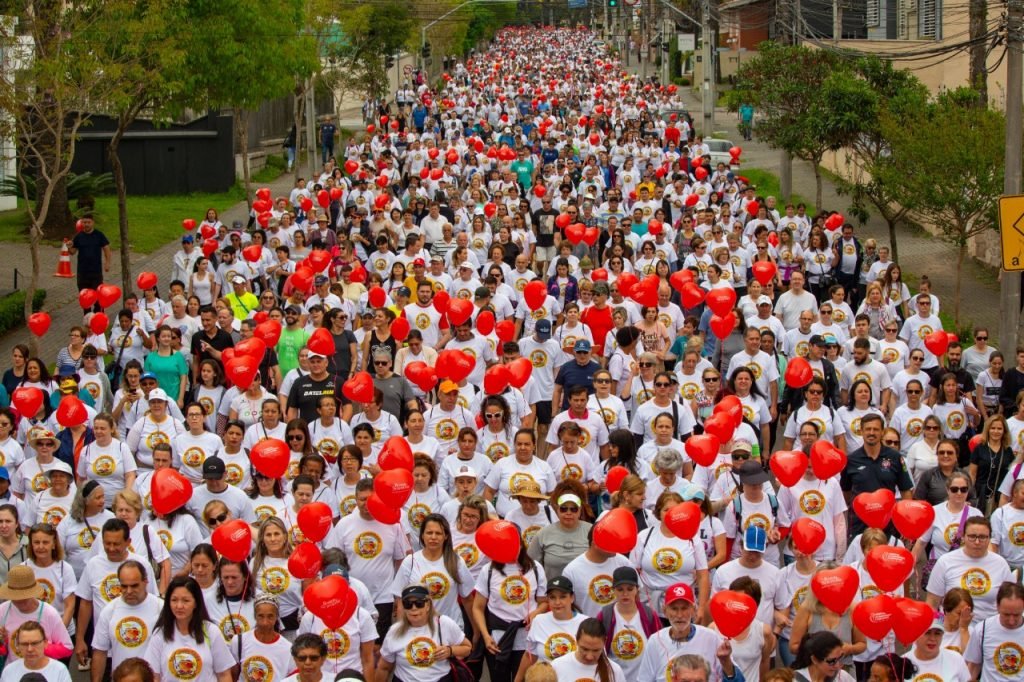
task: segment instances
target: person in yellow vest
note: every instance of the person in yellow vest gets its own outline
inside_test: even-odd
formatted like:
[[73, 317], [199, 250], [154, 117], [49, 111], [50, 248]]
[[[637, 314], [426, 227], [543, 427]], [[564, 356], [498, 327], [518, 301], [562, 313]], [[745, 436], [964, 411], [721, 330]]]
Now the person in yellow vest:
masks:
[[253, 311], [257, 310], [259, 303], [258, 298], [252, 293], [246, 289], [247, 280], [242, 275], [235, 275], [231, 281], [233, 289], [232, 293], [227, 295], [226, 298], [231, 307], [234, 317], [239, 320], [247, 319]]

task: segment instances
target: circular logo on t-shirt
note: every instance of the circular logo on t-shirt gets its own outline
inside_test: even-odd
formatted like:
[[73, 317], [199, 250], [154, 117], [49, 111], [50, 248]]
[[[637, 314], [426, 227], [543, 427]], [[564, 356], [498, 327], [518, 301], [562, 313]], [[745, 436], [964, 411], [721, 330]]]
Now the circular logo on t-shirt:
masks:
[[38, 584], [42, 587], [43, 591], [42, 601], [48, 604], [54, 604], [55, 590], [53, 585], [50, 581], [43, 578], [38, 578], [37, 580]]
[[383, 546], [382, 540], [379, 535], [371, 531], [367, 531], [358, 535], [353, 542], [355, 554], [365, 560], [370, 560], [376, 557], [381, 553]]
[[808, 355], [809, 349], [809, 341], [801, 341], [796, 344], [795, 349], [796, 356], [805, 357]]
[[148, 636], [148, 627], [145, 621], [135, 616], [127, 616], [119, 621], [114, 628], [115, 639], [123, 646], [127, 648], [135, 648], [143, 644], [146, 640]]
[[488, 445], [485, 449], [484, 453], [492, 462], [496, 462], [509, 455], [510, 451], [509, 447], [505, 442], [495, 441]]
[[882, 354], [882, 362], [889, 364], [896, 362], [900, 358], [900, 354], [897, 348], [890, 347], [883, 349]]
[[959, 431], [964, 425], [966, 417], [961, 411], [953, 411], [947, 416], [946, 423], [947, 427], [952, 431]]
[[68, 514], [66, 509], [59, 507], [53, 507], [43, 512], [41, 522], [56, 527], [63, 519]]
[[919, 437], [923, 431], [923, 420], [918, 418], [911, 418], [906, 425], [906, 433], [912, 437]]
[[1024, 668], [1024, 649], [1018, 644], [1014, 642], [1005, 642], [996, 646], [993, 656], [993, 662], [997, 670], [1003, 675], [1008, 677], [1016, 675]]
[[198, 653], [192, 649], [188, 648], [179, 648], [172, 652], [168, 660], [168, 667], [174, 674], [177, 679], [188, 680], [196, 679], [201, 673], [203, 665], [202, 660]]
[[159, 444], [166, 444], [170, 443], [169, 437], [163, 431], [156, 430], [146, 435], [146, 445], [151, 451]]
[[1011, 544], [1018, 547], [1024, 546], [1024, 522], [1019, 522], [1012, 524], [1008, 530], [1008, 538]]
[[321, 637], [327, 645], [327, 658], [334, 660], [341, 658], [347, 654], [350, 646], [350, 639], [345, 631], [340, 629], [336, 630], [330, 630], [326, 629], [321, 632]]
[[277, 566], [267, 568], [262, 572], [259, 581], [262, 590], [275, 595], [279, 595], [288, 589], [290, 585], [290, 575], [286, 568]]
[[529, 359], [535, 368], [541, 368], [545, 367], [548, 361], [547, 353], [542, 350], [538, 349], [530, 352]]
[[225, 479], [229, 485], [239, 486], [244, 479], [244, 471], [242, 467], [234, 463], [229, 463], [225, 469]]
[[254, 512], [259, 523], [261, 523], [276, 514], [276, 510], [272, 506], [264, 505], [260, 505], [255, 508]]
[[614, 655], [621, 660], [633, 660], [638, 658], [642, 655], [644, 647], [644, 642], [642, 637], [638, 633], [631, 629], [623, 629], [613, 635], [611, 648]]
[[107, 603], [120, 596], [122, 592], [117, 573], [106, 575], [100, 582], [100, 594]]
[[523, 604], [529, 599], [530, 593], [530, 584], [520, 575], [513, 575], [505, 578], [502, 582], [499, 591], [501, 598], [507, 603], [514, 606]]
[[683, 560], [682, 554], [674, 547], [663, 547], [655, 551], [652, 556], [652, 565], [659, 573], [666, 574], [673, 574], [682, 568]]
[[468, 567], [472, 568], [479, 561], [480, 555], [479, 549], [473, 543], [462, 543], [454, 547], [454, 551], [460, 556]]
[[329, 464], [337, 461], [338, 452], [340, 451], [340, 445], [334, 438], [324, 437], [316, 445], [317, 450]]
[[420, 503], [415, 503], [408, 508], [407, 515], [407, 519], [410, 525], [413, 529], [418, 531], [427, 515], [431, 514], [431, 510], [427, 505]]
[[79, 546], [84, 549], [90, 549], [93, 543], [95, 537], [94, 535], [95, 531], [90, 532], [88, 527], [79, 532], [77, 539]]
[[991, 578], [985, 570], [979, 567], [971, 567], [961, 576], [961, 587], [966, 590], [975, 598], [979, 597], [988, 593], [992, 586]]
[[231, 613], [221, 619], [218, 627], [224, 639], [230, 641], [234, 636], [249, 631], [250, 626], [247, 620], [239, 613]]
[[579, 481], [583, 479], [583, 470], [578, 464], [572, 463], [567, 463], [561, 470], [559, 474], [559, 480], [564, 480], [571, 479]]
[[39, 493], [49, 488], [49, 482], [45, 473], [40, 472], [34, 475], [31, 480], [30, 486], [34, 493]]
[[576, 642], [574, 637], [567, 633], [558, 632], [553, 634], [548, 637], [544, 644], [544, 651], [547, 658], [553, 660], [576, 650]]
[[102, 455], [95, 460], [94, 460], [91, 467], [94, 474], [103, 477], [110, 476], [114, 471], [116, 467], [116, 463], [112, 457], [108, 455]]
[[432, 600], [439, 600], [443, 598], [448, 594], [450, 587], [450, 579], [446, 574], [439, 572], [430, 572], [422, 576], [421, 582], [427, 589]]
[[756, 526], [765, 530], [766, 532], [771, 529], [772, 525], [771, 521], [764, 514], [758, 513], [753, 513], [746, 518], [743, 524], [744, 530], [752, 526]]
[[445, 441], [451, 441], [455, 439], [459, 429], [458, 424], [453, 420], [449, 418], [442, 418], [437, 424], [435, 428], [435, 433], [438, 439]]
[[611, 576], [604, 574], [600, 574], [593, 577], [588, 586], [588, 593], [591, 599], [602, 606], [609, 604], [614, 598], [614, 590]]
[[244, 660], [242, 667], [242, 679], [260, 682], [266, 682], [273, 680], [274, 672], [272, 663], [264, 657], [260, 656], [253, 656]]
[[213, 412], [215, 406], [213, 400], [207, 396], [203, 396], [198, 399], [198, 403], [202, 408], [206, 416], [210, 416]]
[[822, 493], [818, 490], [807, 490], [800, 495], [799, 504], [801, 511], [808, 515], [813, 516], [821, 514], [825, 507], [825, 499]]
[[411, 665], [418, 668], [426, 668], [432, 666], [435, 644], [429, 637], [418, 637], [411, 640], [407, 646], [405, 651], [407, 662]]
[[191, 447], [182, 452], [181, 460], [184, 465], [193, 468], [200, 468], [205, 460], [205, 453], [200, 447]]
[[356, 506], [356, 499], [354, 495], [350, 495], [341, 499], [339, 503], [339, 508], [342, 516], [346, 516], [354, 510]]

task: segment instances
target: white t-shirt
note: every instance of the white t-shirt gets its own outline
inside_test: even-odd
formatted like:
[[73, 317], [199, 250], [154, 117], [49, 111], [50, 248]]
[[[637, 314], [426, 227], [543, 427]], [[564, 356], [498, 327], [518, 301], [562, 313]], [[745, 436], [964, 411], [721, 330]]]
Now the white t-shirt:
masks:
[[550, 465], [545, 461], [535, 457], [527, 464], [522, 464], [513, 456], [498, 461], [488, 473], [485, 480], [487, 487], [497, 491], [498, 495], [495, 505], [499, 515], [504, 516], [518, 505], [510, 498], [530, 482], [533, 482], [540, 486], [541, 492], [547, 495], [555, 487], [555, 478]]
[[939, 649], [939, 655], [928, 661], [923, 661], [916, 655], [916, 648], [907, 652], [904, 656], [918, 667], [917, 674], [911, 678], [911, 682], [929, 682], [935, 680], [941, 680], [945, 682], [970, 682], [971, 678], [969, 670], [962, 655], [956, 652], [943, 648]]
[[328, 652], [322, 671], [333, 679], [334, 675], [347, 668], [362, 669], [361, 648], [363, 644], [374, 643], [377, 637], [375, 622], [370, 610], [361, 605], [352, 616], [341, 628], [331, 629], [318, 617], [307, 611], [300, 621], [297, 634], [314, 633], [321, 637], [328, 645]]
[[540, 615], [531, 622], [527, 637], [527, 651], [534, 655], [540, 661], [550, 662], [560, 657], [572, 654], [577, 649], [576, 634], [581, 623], [587, 619], [585, 615], [575, 612], [569, 620], [557, 620], [552, 613], [548, 612]]
[[438, 682], [450, 673], [450, 664], [448, 660], [434, 661], [433, 657], [436, 651], [446, 646], [459, 645], [466, 637], [461, 628], [447, 616], [442, 615], [428, 625], [407, 628], [403, 633], [399, 634], [400, 622], [393, 625], [386, 636], [380, 650], [381, 659], [394, 664], [394, 676], [404, 680], [423, 682]]
[[979, 619], [975, 620], [964, 657], [967, 662], [981, 665], [980, 680], [1004, 680], [1008, 682], [1021, 682], [1024, 678], [1024, 658], [1021, 654], [1021, 643], [1024, 639], [1024, 628], [1020, 627], [1010, 630], [1003, 627], [999, 622], [998, 616], [993, 616], [983, 621]]
[[[630, 563], [639, 569], [640, 577], [647, 589], [653, 592], [662, 592], [676, 582], [685, 582], [691, 585], [696, 584], [696, 571], [707, 569], [707, 556], [702, 545], [698, 546], [695, 540], [684, 540], [672, 535], [665, 535], [659, 525], [640, 531], [635, 548], [630, 554]], [[652, 598], [656, 608], [660, 613], [661, 599]]]
[[[588, 665], [581, 663], [574, 652], [553, 661], [552, 666], [560, 680], [579, 682], [598, 682], [597, 664]], [[626, 682], [626, 678], [621, 667], [614, 660], [608, 660], [611, 670], [611, 682]]]
[[125, 478], [128, 473], [135, 472], [138, 468], [135, 458], [126, 444], [113, 438], [107, 446], [101, 446], [95, 441], [85, 446], [78, 460], [77, 472], [78, 478], [97, 481], [104, 491], [106, 506], [112, 506], [115, 494], [125, 488]]
[[[93, 621], [96, 623], [102, 608], [122, 594], [118, 576], [118, 570], [123, 561], [113, 562], [108, 559], [106, 553], [102, 553], [88, 560], [78, 582], [75, 594], [80, 598], [93, 602]], [[147, 568], [147, 591], [154, 596], [157, 594], [158, 581], [152, 576], [152, 571], [146, 558], [138, 554], [129, 552], [125, 560], [132, 559], [137, 561]]]
[[584, 553], [569, 562], [561, 574], [570, 580], [574, 586], [575, 604], [586, 616], [597, 617], [602, 608], [612, 603], [615, 599], [612, 578], [613, 571], [620, 567], [629, 567], [633, 564], [626, 558], [618, 554], [610, 555], [603, 563], [595, 563]]
[[716, 631], [695, 624], [690, 626], [694, 631], [691, 637], [684, 641], [676, 641], [672, 639], [669, 628], [663, 628], [651, 636], [648, 642], [638, 678], [639, 682], [672, 682], [669, 665], [674, 658], [686, 654], [695, 654], [710, 663], [711, 673], [709, 680], [721, 680], [723, 673], [716, 654], [717, 650], [724, 638]]
[[[271, 643], [262, 642], [256, 639], [254, 632], [250, 631], [241, 635], [240, 680], [261, 680], [265, 682], [276, 682], [283, 679], [287, 673], [295, 668], [295, 664], [291, 654], [291, 642], [281, 635], [277, 634], [277, 639]], [[234, 643], [229, 649], [233, 655], [238, 656], [238, 644]]]
[[159, 617], [164, 601], [158, 597], [147, 594], [146, 598], [141, 604], [133, 606], [126, 604], [120, 596], [104, 606], [98, 617], [92, 642], [93, 648], [107, 653], [114, 669], [127, 658], [136, 657], [145, 658], [153, 632], [153, 627]]
[[402, 560], [410, 550], [407, 538], [399, 525], [386, 525], [372, 519], [367, 521], [358, 513], [352, 513], [340, 520], [325, 540], [325, 546], [341, 548], [348, 558], [351, 575], [362, 581], [371, 589], [374, 603], [392, 603], [390, 587], [395, 574], [394, 562]]
[[43, 675], [50, 682], [73, 682], [68, 667], [58, 661], [49, 659], [43, 669], [35, 670], [29, 670], [26, 666], [23, 660], [19, 659], [5, 666], [2, 676], [0, 676], [0, 682], [20, 682], [23, 676], [29, 673], [35, 673]]
[[761, 588], [762, 596], [757, 613], [757, 620], [770, 626], [774, 624], [773, 619], [775, 596], [778, 589], [781, 571], [777, 566], [770, 564], [764, 559], [757, 568], [749, 568], [742, 565], [739, 560], [732, 560], [720, 566], [715, 572], [711, 587], [711, 595], [730, 589], [729, 585], [736, 579], [742, 576], [750, 577], [758, 582]]
[[[780, 487], [778, 494], [778, 501], [780, 508], [785, 508], [788, 516], [793, 522], [804, 517], [810, 518], [821, 524], [825, 530], [825, 540], [815, 553], [815, 558], [820, 561], [836, 559], [836, 543], [834, 518], [848, 509], [837, 479], [834, 477], [826, 481], [802, 478], [791, 487]], [[792, 550], [787, 543], [786, 554], [792, 557]]]
[[195, 486], [203, 484], [202, 469], [203, 462], [208, 458], [216, 455], [222, 449], [222, 441], [213, 433], [205, 431], [196, 436], [187, 431], [174, 437], [172, 443], [175, 464], [180, 465], [179, 471], [184, 476]]
[[[536, 562], [532, 569], [522, 572], [518, 564], [505, 564], [500, 571], [489, 562], [481, 568], [475, 587], [478, 594], [487, 600], [487, 608], [499, 619], [506, 622], [515, 622], [523, 620], [529, 613], [537, 608], [539, 599], [546, 596], [547, 582], [543, 567]], [[516, 634], [513, 650], [526, 650], [526, 630], [521, 628]], [[491, 636], [499, 642], [504, 630], [491, 630]]]
[[1003, 582], [1012, 581], [1013, 577], [1006, 560], [1001, 556], [990, 551], [982, 558], [976, 559], [967, 556], [962, 548], [947, 553], [940, 557], [934, 567], [927, 585], [927, 592], [942, 598], [952, 587], [960, 587], [967, 590], [972, 596], [974, 601], [974, 612], [978, 622], [996, 614], [996, 593]]
[[222, 637], [217, 636], [213, 623], [205, 622], [203, 642], [198, 642], [189, 634], [183, 634], [174, 626], [171, 640], [167, 641], [161, 633], [154, 633], [145, 659], [161, 680], [188, 680], [192, 682], [216, 682], [218, 674], [229, 670], [235, 664], [235, 660]]
[[421, 584], [426, 588], [434, 604], [434, 611], [449, 617], [462, 628], [464, 624], [458, 600], [467, 598], [474, 591], [475, 581], [462, 558], [456, 555], [458, 576], [450, 575], [445, 565], [443, 557], [437, 560], [430, 560], [420, 551], [404, 558], [391, 584], [391, 593], [396, 598], [400, 598], [402, 591], [411, 584]]

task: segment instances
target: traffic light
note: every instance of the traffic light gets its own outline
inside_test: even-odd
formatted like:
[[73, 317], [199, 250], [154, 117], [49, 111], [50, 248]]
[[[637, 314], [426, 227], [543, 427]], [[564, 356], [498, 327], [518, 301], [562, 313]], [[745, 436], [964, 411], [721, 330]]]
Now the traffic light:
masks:
[[431, 47], [430, 43], [425, 43], [422, 48], [421, 54], [424, 59], [431, 57]]
[[395, 60], [393, 56], [389, 55], [385, 57], [385, 66], [388, 70], [394, 67], [395, 63]]
[[619, 3], [618, 0], [608, 0], [608, 7], [613, 8], [617, 8]]
[[661, 43], [661, 48], [663, 52], [669, 52], [670, 50], [670, 45], [668, 41], [665, 41]]

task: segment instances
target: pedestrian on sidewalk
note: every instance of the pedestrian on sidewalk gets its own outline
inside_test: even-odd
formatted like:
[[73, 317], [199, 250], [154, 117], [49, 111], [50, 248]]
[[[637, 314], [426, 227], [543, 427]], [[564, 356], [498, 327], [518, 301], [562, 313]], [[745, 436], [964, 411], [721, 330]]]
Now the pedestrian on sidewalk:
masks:
[[85, 215], [79, 220], [82, 230], [75, 235], [70, 244], [70, 255], [78, 255], [77, 266], [78, 271], [77, 284], [79, 289], [95, 289], [104, 282], [104, 273], [110, 270], [111, 253], [110, 242], [103, 232], [96, 229], [94, 220], [92, 215]]

